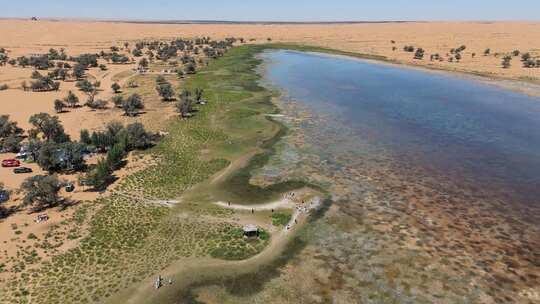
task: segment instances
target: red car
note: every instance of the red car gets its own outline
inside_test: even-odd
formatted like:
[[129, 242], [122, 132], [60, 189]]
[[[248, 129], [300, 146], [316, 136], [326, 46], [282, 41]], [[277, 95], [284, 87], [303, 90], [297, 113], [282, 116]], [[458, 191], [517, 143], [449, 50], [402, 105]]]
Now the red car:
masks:
[[2, 161], [2, 167], [16, 167], [20, 166], [20, 161], [15, 159], [7, 159]]

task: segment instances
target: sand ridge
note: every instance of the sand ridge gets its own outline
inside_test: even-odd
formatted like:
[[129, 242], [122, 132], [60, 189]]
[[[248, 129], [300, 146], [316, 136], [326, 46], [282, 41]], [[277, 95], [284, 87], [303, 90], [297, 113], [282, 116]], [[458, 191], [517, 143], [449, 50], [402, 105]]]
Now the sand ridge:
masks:
[[[512, 78], [532, 79], [540, 77], [540, 68], [523, 68], [518, 58], [513, 60], [510, 69], [501, 68], [502, 57], [516, 49], [525, 52], [530, 52], [533, 57], [540, 56], [540, 22], [418, 22], [396, 23], [330, 24], [156, 24], [83, 21], [51, 21], [43, 20], [36, 22], [26, 20], [0, 19], [0, 34], [3, 39], [1, 47], [9, 48], [11, 58], [31, 52], [46, 52], [50, 48], [65, 48], [71, 54], [90, 52], [96, 52], [113, 44], [143, 39], [169, 39], [177, 37], [192, 37], [211, 36], [212, 38], [241, 37], [252, 43], [266, 43], [268, 37], [274, 42], [292, 42], [334, 48], [347, 51], [387, 56], [390, 59], [409, 64], [440, 67], [445, 69], [465, 71]], [[439, 53], [442, 57], [462, 44], [467, 47], [460, 62], [433, 62], [429, 60], [430, 54]], [[423, 60], [413, 60], [413, 54], [402, 51], [405, 44], [423, 48], [427, 52]], [[491, 56], [482, 56], [486, 47], [491, 49]], [[472, 58], [472, 52], [477, 55]]]

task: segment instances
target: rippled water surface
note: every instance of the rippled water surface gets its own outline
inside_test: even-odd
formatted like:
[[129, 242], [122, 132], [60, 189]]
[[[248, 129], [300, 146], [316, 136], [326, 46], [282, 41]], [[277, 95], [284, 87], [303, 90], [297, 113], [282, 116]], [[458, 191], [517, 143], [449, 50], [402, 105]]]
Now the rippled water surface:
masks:
[[489, 189], [508, 201], [535, 205], [540, 193], [540, 98], [531, 97], [472, 80], [444, 74], [428, 72], [340, 57], [285, 51], [271, 51], [262, 55], [270, 64], [265, 74], [267, 81], [283, 90], [289, 97], [302, 103], [315, 112], [327, 115], [356, 135], [345, 139], [353, 142], [359, 138], [390, 151], [394, 158], [450, 178], [457, 183], [470, 188]]

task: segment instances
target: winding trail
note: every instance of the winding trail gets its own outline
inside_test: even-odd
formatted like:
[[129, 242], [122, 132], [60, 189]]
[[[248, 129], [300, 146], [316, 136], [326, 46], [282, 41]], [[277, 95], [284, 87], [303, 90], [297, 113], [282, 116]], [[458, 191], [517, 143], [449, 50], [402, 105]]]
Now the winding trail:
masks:
[[231, 204], [224, 202], [219, 202], [213, 203], [221, 207], [229, 209], [241, 210], [248, 211], [252, 210], [259, 211], [265, 211], [275, 209], [290, 209], [294, 208], [295, 204], [290, 200], [284, 197], [283, 199], [272, 202], [262, 204], [252, 205], [235, 204]]
[[140, 283], [108, 300], [107, 303], [177, 303], [186, 288], [193, 284], [226, 277], [233, 277], [258, 271], [263, 265], [267, 265], [281, 256], [285, 250], [295, 231], [305, 223], [310, 212], [321, 206], [321, 200], [318, 196], [305, 203], [298, 205], [287, 198], [273, 202], [249, 206], [219, 202], [213, 203], [224, 208], [239, 210], [252, 210], [269, 210], [276, 206], [295, 210], [290, 222], [282, 229], [273, 233], [269, 244], [262, 252], [248, 259], [239, 261], [228, 261], [210, 258], [187, 258], [181, 259], [160, 272], [163, 278], [172, 278], [173, 285], [166, 284], [157, 291], [152, 284], [156, 276], [148, 277]]

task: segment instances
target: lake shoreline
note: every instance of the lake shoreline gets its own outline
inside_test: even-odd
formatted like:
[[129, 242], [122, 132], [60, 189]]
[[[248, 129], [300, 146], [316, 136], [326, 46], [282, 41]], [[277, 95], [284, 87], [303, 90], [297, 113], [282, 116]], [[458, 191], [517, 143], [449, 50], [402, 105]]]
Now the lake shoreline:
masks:
[[[310, 229], [323, 238], [312, 239], [301, 260], [320, 259], [327, 261], [346, 259], [340, 253], [345, 252], [349, 255], [357, 255], [355, 248], [334, 239], [339, 235], [347, 235], [349, 241], [364, 244], [375, 243], [386, 250], [368, 253], [358, 262], [347, 267], [342, 262], [335, 264], [329, 262], [323, 267], [328, 273], [358, 267], [358, 273], [379, 268], [376, 260], [411, 259], [406, 266], [398, 263], [383, 264], [382, 269], [392, 268], [395, 273], [415, 272], [421, 280], [397, 275], [389, 283], [421, 289], [425, 280], [446, 286], [444, 290], [426, 289], [423, 296], [415, 293], [404, 293], [419, 303], [432, 303], [479, 302], [481, 298], [490, 298], [495, 301], [535, 299], [535, 279], [539, 272], [534, 263], [535, 247], [539, 240], [536, 234], [538, 228], [523, 220], [516, 207], [501, 200], [493, 200], [497, 196], [487, 189], [463, 188], [452, 179], [394, 157], [383, 150], [369, 149], [373, 145], [363, 143], [363, 137], [359, 136], [360, 144], [348, 146], [352, 134], [348, 134], [324, 106], [326, 110], [319, 114], [317, 100], [305, 99], [306, 95], [299, 99], [293, 93], [309, 91], [314, 86], [307, 86], [292, 93], [275, 82], [269, 82], [272, 89], [279, 89], [282, 112], [292, 134], [282, 146], [283, 150], [270, 165], [284, 172], [287, 176], [291, 175], [286, 166], [279, 166], [286, 155], [295, 155], [294, 147], [299, 147], [308, 154], [315, 151], [314, 155], [302, 155], [299, 162], [308, 161], [307, 165], [299, 171], [325, 178], [331, 184], [329, 188], [336, 203], [326, 219], [333, 226], [317, 225]], [[280, 73], [273, 74], [273, 78], [292, 85], [310, 81], [310, 77], [283, 78], [283, 72], [291, 69], [291, 61], [286, 61]], [[267, 56], [267, 65], [260, 70], [267, 72], [280, 66], [279, 57]], [[313, 267], [322, 267], [305, 262], [295, 267], [314, 276], [317, 272]], [[323, 290], [324, 284], [312, 283], [310, 290]], [[371, 287], [385, 284], [384, 278], [377, 278]], [[448, 281], [443, 276], [463, 278], [460, 282]], [[334, 98], [337, 94], [332, 91], [324, 96]], [[337, 289], [330, 294], [346, 296]], [[530, 215], [537, 214], [536, 209], [527, 209]], [[307, 60], [309, 66], [323, 67]], [[350, 237], [355, 230], [364, 232]], [[465, 292], [471, 285], [476, 287], [470, 292]], [[346, 277], [356, 272], [344, 271]], [[334, 81], [328, 81], [328, 86], [335, 86]], [[287, 273], [285, 277], [294, 277], [294, 273]], [[294, 65], [295, 72], [302, 67]], [[334, 252], [323, 247], [336, 248]], [[306, 69], [305, 75], [314, 69]], [[349, 150], [359, 152], [351, 155]], [[328, 92], [324, 86], [321, 91]]]
[[535, 80], [519, 79], [493, 74], [463, 70], [450, 69], [427, 64], [419, 64], [417, 65], [397, 60], [389, 59], [385, 56], [345, 51], [329, 48], [323, 48], [315, 46], [296, 44], [271, 44], [265, 45], [265, 50], [284, 50], [308, 53], [314, 53], [326, 56], [344, 57], [349, 59], [380, 64], [409, 69], [418, 70], [425, 72], [430, 72], [438, 74], [448, 75], [459, 78], [477, 81], [490, 85], [535, 97], [540, 97], [540, 80]]

